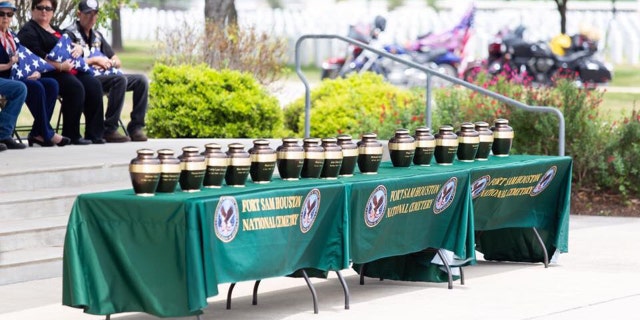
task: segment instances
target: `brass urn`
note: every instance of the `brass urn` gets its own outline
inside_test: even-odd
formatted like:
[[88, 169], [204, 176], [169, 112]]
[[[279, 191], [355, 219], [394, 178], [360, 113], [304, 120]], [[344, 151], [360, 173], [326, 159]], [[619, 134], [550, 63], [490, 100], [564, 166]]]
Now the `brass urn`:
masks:
[[319, 178], [324, 164], [324, 150], [320, 144], [321, 140], [317, 138], [304, 138], [303, 141], [303, 147], [305, 155], [301, 175], [302, 178]]
[[408, 133], [410, 133], [408, 129], [397, 129], [394, 135], [388, 142], [388, 147], [391, 160], [394, 167], [409, 167], [413, 160], [415, 152], [416, 146], [415, 139]]
[[182, 148], [183, 153], [178, 158], [181, 162], [181, 172], [179, 182], [182, 191], [187, 192], [197, 192], [201, 190], [206, 170], [206, 166], [205, 157], [199, 153], [199, 149], [194, 146], [188, 146]]
[[225, 181], [228, 186], [239, 187], [244, 187], [248, 176], [249, 176], [251, 164], [251, 158], [248, 152], [244, 150], [245, 146], [240, 143], [232, 143], [228, 145], [228, 150], [226, 153], [228, 157], [229, 163], [225, 176]]
[[484, 161], [488, 160], [489, 154], [490, 156], [493, 140], [494, 140], [493, 133], [490, 129], [488, 123], [483, 121], [475, 122], [475, 128], [477, 132], [478, 130], [480, 140], [478, 150], [475, 159], [479, 161]]
[[457, 132], [458, 140], [457, 157], [459, 161], [466, 162], [473, 162], [476, 156], [477, 151], [479, 146], [480, 139], [479, 134], [475, 129], [475, 124], [468, 122], [463, 122], [460, 127], [460, 131]]
[[351, 135], [342, 134], [337, 136], [337, 144], [341, 147], [342, 151], [343, 158], [342, 163], [340, 170], [339, 176], [344, 177], [348, 177], [353, 176], [355, 169], [357, 161], [358, 155], [358, 148], [357, 144], [353, 141]]
[[434, 156], [437, 164], [442, 165], [452, 165], [457, 153], [458, 143], [458, 139], [457, 135], [453, 131], [453, 127], [449, 125], [444, 125], [439, 128], [439, 132], [435, 135], [436, 141], [436, 147], [434, 151]]
[[251, 160], [250, 174], [251, 178], [254, 183], [270, 183], [275, 169], [277, 158], [276, 151], [270, 148], [268, 140], [263, 139], [253, 140], [253, 147], [248, 150]]
[[159, 182], [155, 192], [162, 193], [171, 193], [175, 192], [179, 179], [181, 171], [180, 161], [174, 155], [174, 151], [170, 149], [161, 149], [157, 151], [158, 155], [157, 157], [160, 161], [161, 165], [161, 174]]
[[343, 156], [342, 149], [337, 143], [337, 138], [322, 138], [322, 146], [324, 150], [324, 161], [321, 172], [320, 177], [326, 179], [337, 179], [339, 175], [343, 160]]
[[135, 194], [141, 196], [154, 196], [161, 174], [161, 165], [160, 160], [154, 157], [154, 151], [149, 149], [140, 149], [136, 151], [138, 156], [130, 161], [129, 170], [131, 180]]
[[435, 137], [431, 133], [430, 128], [426, 127], [416, 127], [414, 138], [416, 142], [416, 147], [413, 162], [415, 165], [424, 166], [429, 166], [431, 162], [434, 152], [436, 146], [436, 142]]
[[494, 140], [492, 146], [492, 152], [494, 156], [503, 157], [507, 157], [509, 154], [512, 146], [512, 142], [514, 137], [514, 132], [513, 128], [509, 126], [509, 121], [506, 119], [496, 119], [492, 128]]
[[383, 145], [377, 139], [377, 134], [373, 133], [367, 133], [363, 134], [361, 140], [357, 143], [358, 147], [358, 158], [357, 163], [359, 170], [362, 174], [377, 174], [377, 171], [382, 160], [383, 152]]
[[220, 188], [224, 180], [228, 166], [228, 156], [221, 149], [221, 145], [217, 143], [209, 143], [205, 145], [205, 150], [202, 154], [204, 155], [206, 164], [206, 170], [203, 185], [206, 188]]
[[298, 144], [298, 140], [294, 138], [282, 138], [282, 144], [276, 148], [277, 158], [277, 164], [278, 172], [281, 178], [286, 181], [298, 180], [303, 166], [305, 153], [303, 147]]

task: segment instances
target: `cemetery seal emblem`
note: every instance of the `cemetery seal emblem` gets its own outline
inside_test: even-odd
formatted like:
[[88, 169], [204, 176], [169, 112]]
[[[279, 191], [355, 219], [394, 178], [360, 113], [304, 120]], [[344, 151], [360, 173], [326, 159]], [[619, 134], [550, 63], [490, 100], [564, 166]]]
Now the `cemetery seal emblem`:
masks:
[[536, 196], [546, 189], [551, 182], [554, 178], [556, 174], [557, 170], [557, 166], [552, 166], [552, 167], [548, 169], [538, 182], [531, 192], [530, 196]]
[[239, 212], [237, 203], [234, 197], [223, 196], [221, 197], [215, 210], [214, 225], [215, 235], [223, 242], [231, 242], [235, 237], [239, 228]]
[[302, 208], [300, 214], [300, 228], [303, 234], [310, 230], [314, 223], [319, 211], [321, 196], [319, 189], [312, 189], [307, 195], [302, 205]]
[[365, 207], [364, 218], [365, 224], [369, 227], [375, 227], [382, 219], [385, 213], [386, 208], [387, 204], [387, 190], [385, 186], [379, 184], [374, 190], [370, 195], [370, 196]]
[[457, 177], [452, 177], [446, 182], [440, 190], [436, 197], [436, 203], [433, 210], [436, 215], [447, 209], [451, 204], [454, 200], [457, 186]]
[[488, 185], [489, 181], [490, 182], [491, 178], [488, 174], [479, 178], [473, 182], [471, 190], [472, 198], [474, 199], [480, 196], [484, 190]]

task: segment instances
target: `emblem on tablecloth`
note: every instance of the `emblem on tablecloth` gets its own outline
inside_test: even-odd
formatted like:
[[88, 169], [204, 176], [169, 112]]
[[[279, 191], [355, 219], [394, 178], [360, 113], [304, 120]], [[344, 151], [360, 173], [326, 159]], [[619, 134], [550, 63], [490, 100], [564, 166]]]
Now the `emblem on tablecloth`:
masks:
[[555, 166], [550, 167], [540, 179], [537, 184], [531, 192], [531, 196], [536, 196], [546, 189], [551, 182], [554, 178], [557, 171], [557, 167]]
[[387, 188], [383, 185], [379, 185], [371, 194], [368, 200], [367, 204], [365, 208], [364, 217], [365, 224], [369, 227], [375, 227], [382, 219], [385, 213], [386, 208], [387, 204]]
[[300, 228], [303, 233], [307, 232], [311, 229], [318, 214], [320, 206], [321, 194], [319, 189], [312, 189], [307, 195], [303, 203], [301, 212], [300, 213]]
[[480, 196], [484, 190], [488, 185], [491, 179], [490, 175], [486, 175], [481, 177], [474, 181], [471, 187], [471, 192], [473, 200], [474, 199]]
[[433, 210], [435, 214], [438, 214], [445, 210], [450, 206], [453, 201], [455, 197], [457, 185], [457, 177], [452, 177], [446, 182], [440, 190], [436, 197], [436, 203]]
[[234, 197], [223, 196], [220, 199], [215, 211], [214, 224], [215, 235], [223, 242], [231, 242], [235, 237], [239, 228], [239, 212], [237, 203]]

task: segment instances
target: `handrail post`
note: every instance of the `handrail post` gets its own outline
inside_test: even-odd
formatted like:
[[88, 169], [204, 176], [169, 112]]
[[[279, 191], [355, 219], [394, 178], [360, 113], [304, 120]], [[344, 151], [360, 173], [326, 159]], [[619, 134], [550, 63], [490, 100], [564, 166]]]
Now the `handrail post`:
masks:
[[425, 118], [427, 127], [431, 129], [432, 121], [432, 77], [430, 73], [426, 73], [426, 110]]
[[431, 77], [436, 76], [454, 84], [459, 85], [487, 96], [514, 107], [522, 109], [526, 111], [544, 113], [553, 113], [558, 117], [559, 123], [559, 148], [558, 152], [560, 156], [564, 156], [565, 150], [565, 122], [562, 112], [556, 108], [545, 106], [530, 106], [513, 99], [483, 88], [463, 80], [444, 74], [412, 61], [397, 56], [397, 55], [380, 50], [370, 46], [362, 42], [343, 36], [331, 34], [309, 34], [301, 36], [296, 42], [295, 49], [295, 56], [296, 72], [302, 81], [305, 87], [305, 137], [310, 137], [310, 90], [308, 82], [301, 69], [300, 62], [300, 45], [304, 39], [337, 39], [373, 52], [379, 55], [397, 62], [424, 72], [427, 74], [427, 86], [426, 117], [427, 125], [431, 128], [431, 115], [432, 111], [431, 104]]

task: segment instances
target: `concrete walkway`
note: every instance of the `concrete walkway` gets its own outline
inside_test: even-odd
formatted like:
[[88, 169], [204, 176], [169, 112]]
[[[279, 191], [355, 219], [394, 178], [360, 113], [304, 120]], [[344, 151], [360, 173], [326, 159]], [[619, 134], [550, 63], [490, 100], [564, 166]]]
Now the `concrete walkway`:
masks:
[[[401, 282], [366, 278], [364, 286], [359, 285], [357, 276], [351, 269], [343, 271], [351, 293], [350, 310], [344, 310], [344, 295], [335, 275], [326, 280], [312, 279], [318, 294], [320, 314], [313, 314], [311, 295], [302, 279], [274, 278], [264, 280], [261, 284], [257, 307], [251, 305], [252, 282], [239, 283], [235, 288], [231, 311], [225, 309], [225, 298], [228, 285], [222, 285], [218, 296], [211, 298], [202, 320], [266, 319], [393, 319], [400, 315], [404, 318], [448, 319], [639, 319], [637, 308], [640, 303], [640, 252], [637, 248], [640, 241], [640, 218], [602, 217], [571, 215], [569, 240], [570, 253], [561, 255], [557, 263], [546, 269], [540, 264], [500, 263], [483, 261], [480, 253], [478, 265], [465, 268], [466, 285], [455, 284], [453, 290], [448, 290], [445, 283]], [[0, 320], [48, 319], [52, 320], [101, 319], [106, 317], [83, 314], [80, 310], [61, 305], [61, 278], [0, 286]], [[132, 320], [157, 319], [148, 314], [117, 314], [110, 318]]]

